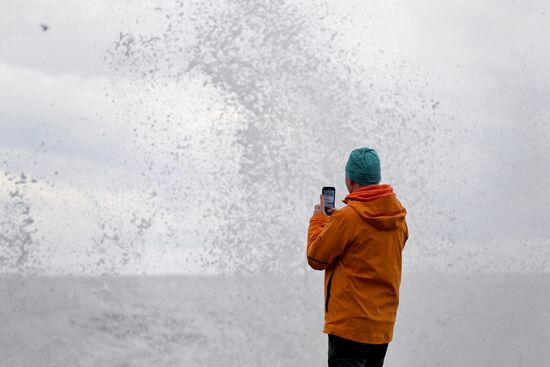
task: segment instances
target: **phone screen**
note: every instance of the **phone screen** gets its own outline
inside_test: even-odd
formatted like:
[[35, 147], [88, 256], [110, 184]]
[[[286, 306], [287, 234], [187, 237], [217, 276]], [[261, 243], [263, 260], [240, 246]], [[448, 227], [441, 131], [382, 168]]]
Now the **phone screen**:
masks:
[[335, 207], [335, 190], [333, 189], [324, 189], [323, 192], [324, 197], [325, 201], [325, 207], [330, 208], [328, 207], [332, 208]]

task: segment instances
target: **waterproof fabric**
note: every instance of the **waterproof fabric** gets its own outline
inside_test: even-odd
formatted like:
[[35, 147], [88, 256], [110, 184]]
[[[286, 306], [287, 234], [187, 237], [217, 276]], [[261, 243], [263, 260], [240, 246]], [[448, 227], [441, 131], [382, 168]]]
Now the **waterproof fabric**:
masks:
[[399, 300], [399, 289], [401, 277], [402, 251], [408, 238], [408, 230], [405, 218], [406, 210], [397, 198], [390, 185], [369, 185], [356, 190], [343, 200], [347, 205], [337, 210], [329, 217], [322, 213], [317, 213], [311, 217], [309, 223], [307, 249], [307, 262], [315, 270], [325, 270], [324, 288], [325, 304], [324, 326], [323, 332], [362, 343], [382, 344], [391, 342]]
[[353, 181], [365, 185], [379, 184], [381, 180], [381, 170], [379, 157], [377, 153], [374, 149], [366, 147], [355, 149], [351, 152], [345, 167], [346, 176]]
[[372, 344], [360, 343], [329, 334], [328, 337], [328, 367], [383, 367], [384, 361], [388, 346], [388, 344]]

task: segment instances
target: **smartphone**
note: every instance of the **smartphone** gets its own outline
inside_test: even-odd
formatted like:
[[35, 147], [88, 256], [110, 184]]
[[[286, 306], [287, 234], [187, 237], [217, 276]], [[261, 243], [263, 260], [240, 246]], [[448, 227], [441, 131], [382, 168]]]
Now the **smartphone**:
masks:
[[325, 204], [325, 211], [329, 216], [330, 214], [326, 211], [330, 208], [334, 208], [335, 206], [335, 188], [333, 187], [323, 187], [322, 190], [322, 195], [324, 196]]

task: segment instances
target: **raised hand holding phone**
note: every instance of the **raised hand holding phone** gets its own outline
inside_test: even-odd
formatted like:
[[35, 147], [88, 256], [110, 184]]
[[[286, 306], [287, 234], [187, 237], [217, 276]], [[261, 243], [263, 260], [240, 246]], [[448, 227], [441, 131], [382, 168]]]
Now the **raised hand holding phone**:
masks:
[[320, 205], [315, 205], [313, 215], [320, 213], [326, 215], [330, 215], [336, 210], [335, 205], [335, 191], [334, 187], [323, 187], [322, 192], [320, 196]]

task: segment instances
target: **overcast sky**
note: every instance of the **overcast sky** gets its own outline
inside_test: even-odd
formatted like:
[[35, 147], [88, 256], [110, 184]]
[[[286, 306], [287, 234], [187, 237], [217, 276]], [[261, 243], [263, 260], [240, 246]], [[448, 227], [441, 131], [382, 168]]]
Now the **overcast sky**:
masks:
[[[411, 236], [404, 258], [407, 269], [418, 271], [549, 271], [548, 241], [550, 188], [548, 135], [550, 116], [550, 6], [544, 1], [370, 1], [289, 2], [249, 9], [234, 2], [213, 7], [168, 2], [44, 1], [1, 1], [0, 7], [0, 202], [9, 219], [2, 224], [5, 235], [0, 244], [13, 258], [4, 261], [4, 269], [19, 271], [35, 264], [41, 273], [136, 273], [284, 270], [289, 262], [293, 270], [302, 269], [307, 222], [321, 186], [336, 185], [338, 199], [344, 199], [343, 169], [349, 150], [362, 144], [376, 147], [382, 159], [383, 181], [391, 183], [409, 212]], [[28, 263], [17, 263], [12, 256], [28, 251]], [[31, 240], [21, 242], [21, 234], [33, 232]]]

